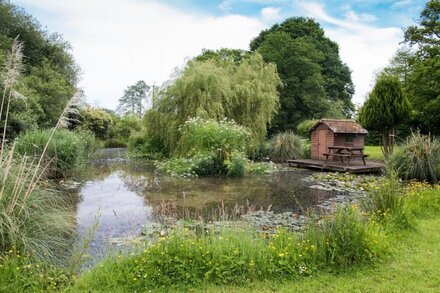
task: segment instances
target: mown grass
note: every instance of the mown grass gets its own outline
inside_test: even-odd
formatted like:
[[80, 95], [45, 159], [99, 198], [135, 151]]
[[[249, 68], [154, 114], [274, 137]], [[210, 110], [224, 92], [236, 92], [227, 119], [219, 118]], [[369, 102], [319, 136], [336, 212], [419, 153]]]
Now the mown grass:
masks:
[[368, 159], [372, 160], [383, 161], [385, 160], [380, 146], [365, 146], [364, 152], [367, 156], [368, 154]]

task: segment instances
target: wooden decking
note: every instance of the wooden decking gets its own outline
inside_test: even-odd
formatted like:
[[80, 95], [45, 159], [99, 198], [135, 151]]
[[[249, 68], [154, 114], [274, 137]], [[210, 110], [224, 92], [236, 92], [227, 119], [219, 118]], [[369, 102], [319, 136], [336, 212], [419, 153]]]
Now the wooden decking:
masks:
[[362, 161], [358, 162], [359, 161], [353, 161], [348, 165], [344, 165], [339, 162], [335, 161], [327, 162], [327, 164], [320, 160], [303, 159], [301, 160], [289, 160], [288, 162], [290, 166], [295, 167], [303, 168], [312, 169], [323, 171], [347, 172], [352, 173], [379, 173], [382, 169], [383, 165], [379, 163], [367, 161], [365, 166]]

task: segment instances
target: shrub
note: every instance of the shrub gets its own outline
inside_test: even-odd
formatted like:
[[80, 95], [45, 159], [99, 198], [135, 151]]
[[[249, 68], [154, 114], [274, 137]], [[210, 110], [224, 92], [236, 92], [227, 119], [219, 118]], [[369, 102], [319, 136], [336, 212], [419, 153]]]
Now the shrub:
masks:
[[298, 124], [296, 130], [297, 128], [297, 134], [305, 138], [310, 138], [310, 132], [313, 127], [317, 124], [319, 120], [314, 119], [312, 120], [305, 120]]
[[440, 174], [438, 172], [438, 167], [440, 163], [440, 141], [437, 139], [433, 139], [429, 136], [423, 135], [417, 132], [411, 134], [404, 145], [391, 156], [388, 162], [393, 168], [395, 168], [399, 176], [403, 179], [408, 180], [415, 179], [421, 181], [434, 182], [438, 180]]
[[81, 111], [81, 127], [92, 132], [97, 138], [102, 139], [107, 139], [110, 133], [110, 129], [113, 122], [112, 116], [103, 109], [86, 108]]
[[[68, 172], [81, 167], [86, 163], [94, 151], [94, 137], [90, 132], [82, 131], [69, 131], [65, 129], [59, 129], [61, 130], [56, 130], [51, 142], [48, 146], [45, 157], [47, 162], [53, 160], [54, 170], [50, 175], [58, 177], [63, 176]], [[19, 136], [17, 140], [16, 151], [17, 154], [34, 156], [37, 157], [41, 155], [47, 143], [52, 131], [51, 129], [47, 130], [38, 130], [25, 133]]]
[[115, 139], [128, 139], [132, 134], [139, 133], [142, 128], [141, 124], [141, 120], [135, 113], [130, 115], [126, 115], [120, 118], [117, 116], [113, 119], [113, 123], [110, 128], [109, 137]]
[[288, 131], [288, 132], [279, 133], [271, 139], [271, 143], [269, 151], [269, 156], [271, 160], [279, 162], [284, 162], [290, 159], [294, 159], [301, 158], [304, 156], [303, 152], [303, 148], [304, 140], [292, 132]]
[[227, 163], [226, 161], [227, 169], [227, 175], [231, 177], [240, 177], [244, 175], [245, 171], [245, 166], [248, 162], [247, 158], [244, 157], [243, 153], [236, 153], [231, 155], [231, 157]]
[[328, 268], [344, 269], [359, 264], [373, 262], [385, 254], [387, 250], [384, 236], [378, 225], [368, 221], [362, 217], [360, 212], [357, 206], [348, 206], [344, 209], [340, 208], [333, 214], [326, 217], [316, 224], [312, 224], [305, 233], [305, 239], [317, 249], [315, 260], [318, 267], [323, 269]]
[[158, 140], [153, 137], [149, 137], [143, 133], [137, 133], [130, 136], [128, 140], [128, 153], [129, 157], [134, 158], [140, 158], [145, 159], [156, 160], [161, 159], [167, 156], [167, 154], [163, 147], [163, 144]]
[[210, 119], [193, 118], [186, 121], [179, 129], [181, 136], [178, 143], [177, 152], [178, 155], [187, 156], [191, 156], [198, 152], [208, 152], [215, 151], [226, 158], [233, 152], [246, 152], [250, 135], [246, 128], [237, 124], [237, 123], [232, 120], [225, 119], [217, 122], [217, 121]]

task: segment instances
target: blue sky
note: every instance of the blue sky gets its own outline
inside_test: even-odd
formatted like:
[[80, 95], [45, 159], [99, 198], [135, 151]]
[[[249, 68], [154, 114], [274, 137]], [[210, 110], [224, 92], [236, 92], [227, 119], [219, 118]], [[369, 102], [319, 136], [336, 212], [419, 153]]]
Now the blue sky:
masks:
[[216, 49], [224, 47], [247, 49], [250, 41], [262, 30], [289, 17], [299, 16], [314, 17], [325, 30], [327, 36], [339, 44], [341, 58], [352, 70], [352, 76], [356, 89], [354, 103], [361, 104], [371, 88], [375, 73], [386, 65], [402, 41], [403, 28], [414, 23], [426, 1], [414, 0], [371, 0], [367, 1], [357, 0], [352, 1], [334, 0], [330, 1], [316, 0], [216, 0], [212, 1], [194, 0], [61, 0], [17, 0], [12, 2], [22, 7], [37, 18], [49, 31], [61, 33], [72, 45], [74, 57], [82, 69], [83, 74], [80, 85], [85, 91], [88, 101], [93, 105], [115, 109], [125, 87], [141, 79], [149, 83], [159, 85], [168, 80], [177, 67], [182, 67], [187, 59], [199, 54], [203, 48]]

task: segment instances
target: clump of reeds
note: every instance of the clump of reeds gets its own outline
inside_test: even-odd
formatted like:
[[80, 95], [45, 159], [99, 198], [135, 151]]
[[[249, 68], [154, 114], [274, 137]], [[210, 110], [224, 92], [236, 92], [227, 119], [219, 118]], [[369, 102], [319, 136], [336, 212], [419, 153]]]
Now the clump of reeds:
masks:
[[440, 141], [428, 135], [423, 135], [418, 132], [413, 132], [408, 138], [405, 144], [391, 156], [388, 163], [394, 168], [402, 179], [408, 180], [415, 179], [420, 181], [435, 182], [439, 179], [440, 155]]
[[284, 162], [290, 159], [298, 159], [303, 157], [304, 147], [303, 149], [304, 140], [299, 136], [290, 131], [286, 131], [288, 132], [283, 132], [278, 134], [272, 138], [270, 142], [269, 155], [270, 159], [274, 161], [280, 162]]
[[47, 149], [55, 132], [65, 121], [65, 116], [70, 110], [72, 102], [67, 106], [48, 140], [40, 157], [35, 158], [24, 155], [16, 155], [16, 142], [6, 143], [8, 118], [12, 99], [22, 96], [17, 93], [14, 88], [18, 83], [22, 72], [23, 46], [16, 37], [7, 58], [5, 69], [1, 76], [1, 81], [3, 88], [3, 93], [0, 108], [0, 116], [4, 118], [0, 157], [0, 255], [12, 250], [31, 253], [34, 257], [48, 261], [61, 260], [68, 257], [66, 253], [71, 245], [70, 241], [74, 232], [74, 214], [69, 210], [69, 206], [63, 197], [45, 177], [49, 164], [43, 160]]

